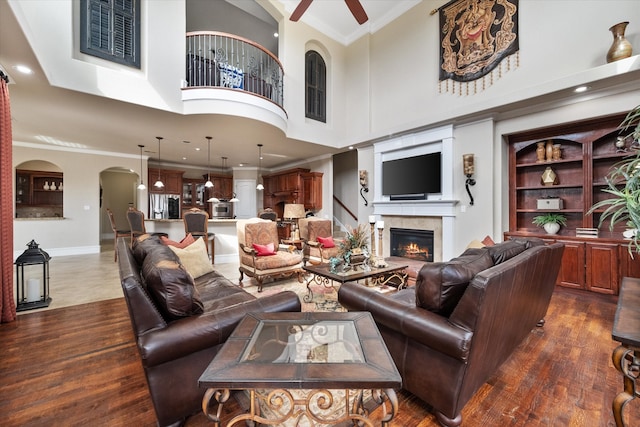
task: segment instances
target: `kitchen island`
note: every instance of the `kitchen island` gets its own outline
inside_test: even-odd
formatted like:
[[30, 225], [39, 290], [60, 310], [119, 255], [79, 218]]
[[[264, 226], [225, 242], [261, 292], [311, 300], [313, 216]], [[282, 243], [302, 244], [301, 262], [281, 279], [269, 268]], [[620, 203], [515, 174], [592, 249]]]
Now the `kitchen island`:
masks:
[[[237, 219], [210, 219], [208, 222], [208, 232], [215, 233], [215, 256], [214, 263], [229, 263], [238, 261], [238, 247], [236, 225]], [[183, 219], [145, 219], [145, 225], [146, 231], [150, 233], [157, 232], [162, 232], [168, 234], [169, 239], [179, 241], [185, 237], [185, 231]]]

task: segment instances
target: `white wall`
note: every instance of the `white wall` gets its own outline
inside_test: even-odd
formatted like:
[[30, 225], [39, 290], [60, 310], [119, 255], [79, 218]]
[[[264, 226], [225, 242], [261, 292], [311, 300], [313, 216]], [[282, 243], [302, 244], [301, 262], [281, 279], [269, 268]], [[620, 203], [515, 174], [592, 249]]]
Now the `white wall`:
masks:
[[107, 217], [102, 218], [99, 203], [100, 173], [110, 168], [140, 169], [139, 156], [108, 156], [78, 151], [43, 150], [34, 145], [19, 145], [13, 144], [13, 167], [26, 161], [44, 159], [59, 166], [64, 174], [64, 220], [14, 220], [14, 250], [16, 256], [25, 250], [25, 246], [31, 239], [35, 239], [43, 250], [47, 251], [51, 256], [87, 253], [98, 253], [100, 249], [100, 221], [108, 221]]

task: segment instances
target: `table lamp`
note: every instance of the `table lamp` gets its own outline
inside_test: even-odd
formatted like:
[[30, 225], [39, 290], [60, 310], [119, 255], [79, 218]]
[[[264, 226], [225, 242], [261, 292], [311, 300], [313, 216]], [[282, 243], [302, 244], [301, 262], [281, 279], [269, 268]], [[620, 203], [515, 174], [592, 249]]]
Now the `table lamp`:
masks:
[[297, 241], [300, 237], [298, 227], [298, 219], [306, 217], [305, 209], [303, 204], [285, 204], [284, 209], [283, 218], [293, 220], [292, 224], [291, 238]]

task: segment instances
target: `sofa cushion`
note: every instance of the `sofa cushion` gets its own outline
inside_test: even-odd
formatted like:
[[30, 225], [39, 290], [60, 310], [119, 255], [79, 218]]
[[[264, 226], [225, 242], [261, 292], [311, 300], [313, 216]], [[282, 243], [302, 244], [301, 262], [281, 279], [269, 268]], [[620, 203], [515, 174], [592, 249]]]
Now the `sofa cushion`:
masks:
[[486, 248], [493, 260], [494, 265], [499, 264], [523, 252], [527, 247], [525, 241], [511, 240]]
[[207, 249], [203, 239], [199, 238], [187, 247], [183, 248], [172, 246], [167, 247], [178, 256], [180, 262], [189, 274], [194, 278], [196, 278], [213, 271], [213, 267], [209, 259]]
[[148, 252], [154, 248], [161, 243], [158, 235], [144, 234], [139, 236], [132, 241], [132, 252], [135, 259], [138, 265], [141, 266]]
[[448, 317], [451, 313], [464, 293], [469, 283], [477, 273], [493, 266], [492, 259], [487, 250], [481, 249], [474, 253], [462, 255], [447, 262], [425, 263], [421, 269], [416, 282], [416, 305], [428, 310]]
[[166, 319], [171, 320], [202, 313], [204, 309], [192, 277], [180, 263], [178, 256], [162, 243], [158, 243], [156, 247], [148, 251], [142, 266], [142, 273], [147, 290]]

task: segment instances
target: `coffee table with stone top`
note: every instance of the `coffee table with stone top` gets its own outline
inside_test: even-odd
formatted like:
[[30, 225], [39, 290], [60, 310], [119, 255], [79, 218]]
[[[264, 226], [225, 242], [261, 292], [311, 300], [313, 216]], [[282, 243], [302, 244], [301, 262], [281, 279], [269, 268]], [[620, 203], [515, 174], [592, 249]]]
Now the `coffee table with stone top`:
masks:
[[304, 302], [311, 302], [313, 299], [313, 293], [310, 286], [313, 283], [329, 288], [334, 288], [335, 283], [341, 284], [352, 281], [363, 281], [366, 286], [375, 286], [390, 285], [399, 289], [403, 289], [407, 284], [406, 264], [387, 263], [385, 267], [365, 267], [361, 265], [353, 267], [346, 271], [342, 271], [339, 266], [334, 272], [328, 263], [321, 264], [303, 266], [304, 271], [311, 274], [306, 283], [308, 292], [304, 297]]
[[[350, 425], [373, 426], [364, 396], [382, 406], [382, 425], [387, 427], [399, 409], [395, 390], [401, 387], [401, 377], [370, 313], [366, 312], [286, 312], [282, 313], [249, 313], [239, 324], [199, 379], [199, 386], [206, 388], [202, 406], [205, 414], [217, 426], [221, 425], [220, 417], [222, 406], [232, 395], [232, 390], [247, 390], [249, 397], [248, 411], [237, 415], [228, 422], [227, 426], [257, 423], [269, 425], [279, 425], [288, 421], [293, 425], [340, 425], [346, 422]], [[340, 410], [331, 409], [337, 404]]]

